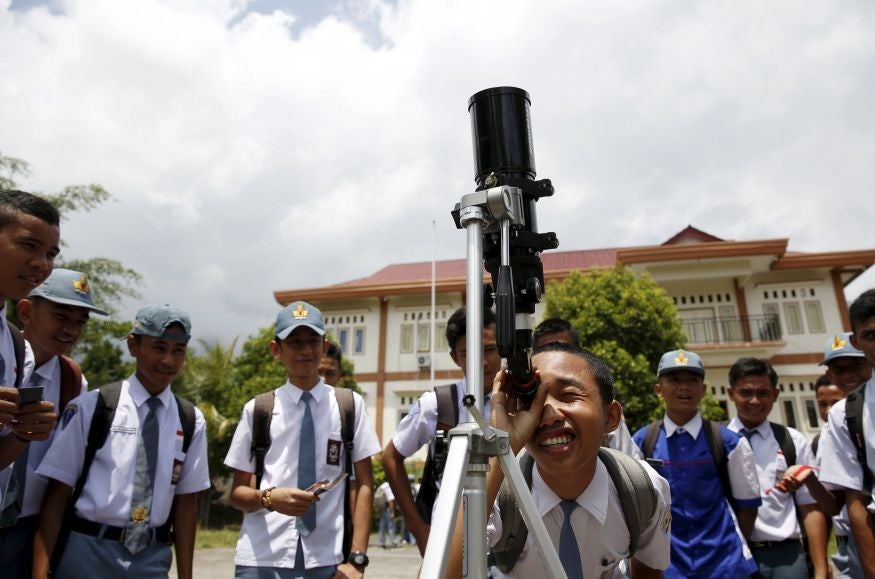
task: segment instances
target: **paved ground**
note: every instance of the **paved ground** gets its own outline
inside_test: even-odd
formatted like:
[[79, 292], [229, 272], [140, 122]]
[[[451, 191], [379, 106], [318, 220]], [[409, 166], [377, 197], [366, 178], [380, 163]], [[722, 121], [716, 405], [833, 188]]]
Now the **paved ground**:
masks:
[[[381, 549], [376, 539], [376, 535], [372, 535], [368, 551], [370, 562], [366, 576], [375, 579], [411, 579], [417, 576], [421, 560], [419, 552], [415, 546], [405, 546], [395, 549]], [[233, 577], [233, 562], [234, 550], [230, 548], [216, 548], [212, 549], [201, 549], [195, 552], [194, 571], [194, 579], [220, 579]], [[173, 567], [170, 575], [171, 579], [176, 579], [175, 567]]]

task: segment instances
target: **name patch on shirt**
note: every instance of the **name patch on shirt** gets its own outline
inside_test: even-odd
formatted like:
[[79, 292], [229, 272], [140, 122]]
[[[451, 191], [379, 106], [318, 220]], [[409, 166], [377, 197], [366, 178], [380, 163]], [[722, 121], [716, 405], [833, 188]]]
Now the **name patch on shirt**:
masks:
[[61, 420], [62, 428], [65, 428], [70, 421], [75, 415], [78, 411], [78, 405], [71, 403], [64, 409]]
[[327, 465], [339, 466], [340, 462], [341, 441], [329, 439], [327, 449]]
[[139, 429], [135, 426], [113, 425], [110, 430], [111, 432], [115, 432], [129, 434], [136, 434]]

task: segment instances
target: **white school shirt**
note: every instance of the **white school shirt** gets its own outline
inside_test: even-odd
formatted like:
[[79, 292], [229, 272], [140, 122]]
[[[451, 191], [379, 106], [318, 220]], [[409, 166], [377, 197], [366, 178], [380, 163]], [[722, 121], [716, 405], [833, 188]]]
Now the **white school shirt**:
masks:
[[644, 460], [643, 451], [635, 444], [624, 418], [621, 420], [617, 428], [606, 436], [606, 442], [603, 446], [620, 451], [638, 460]]
[[[588, 579], [624, 577], [624, 566], [620, 563], [629, 556], [629, 534], [618, 493], [605, 466], [598, 459], [594, 477], [590, 484], [576, 500], [579, 506], [572, 513], [572, 525], [581, 555], [583, 575]], [[647, 464], [641, 461], [652, 481], [658, 495], [653, 516], [642, 530], [634, 558], [653, 569], [666, 569], [670, 561], [670, 539], [671, 497], [668, 482]], [[564, 518], [560, 497], [544, 483], [536, 464], [533, 470], [531, 494], [554, 546], [558, 553], [560, 533]], [[491, 569], [493, 579], [508, 578], [527, 579], [545, 577], [545, 568], [530, 532], [519, 559], [510, 574], [505, 574], [496, 568]], [[502, 534], [502, 522], [497, 499], [487, 525], [487, 541], [493, 548]]]
[[[48, 481], [44, 478], [36, 475], [36, 471], [52, 442], [61, 429], [59, 425], [46, 441], [34, 442], [29, 443], [28, 462], [25, 489], [20, 517], [25, 517], [38, 514], [41, 508]], [[43, 400], [53, 402], [59, 417], [64, 409], [59, 408], [61, 388], [61, 374], [59, 358], [55, 356], [35, 369], [29, 381], [32, 385], [36, 385], [36, 377], [40, 376], [43, 389]], [[75, 393], [74, 398], [87, 392], [87, 380], [83, 374], [80, 392]]]
[[[845, 418], [846, 400], [841, 400], [832, 407], [828, 416], [827, 428], [820, 440], [818, 452], [821, 460], [822, 469], [820, 478], [823, 483], [830, 484], [847, 489], [873, 493], [873, 489], [863, 489], [863, 466], [858, 462], [856, 450], [849, 433]], [[869, 433], [875, 433], [875, 381], [875, 376], [865, 384], [865, 400], [862, 419], [863, 431], [868, 434], [865, 438], [867, 463], [869, 468], [875, 475], [875, 434], [870, 436]]]
[[[265, 456], [261, 489], [298, 487], [298, 454], [300, 446], [300, 429], [304, 414], [304, 405], [301, 401], [302, 390], [288, 382], [277, 390], [270, 428], [271, 445]], [[263, 509], [245, 513], [235, 556], [235, 565], [294, 568], [298, 544], [297, 518]], [[316, 480], [331, 480], [344, 471], [345, 453], [342, 442], [340, 412], [332, 388], [321, 381], [309, 391], [313, 397], [310, 404], [315, 430]], [[317, 503], [316, 528], [306, 537], [301, 537], [306, 568], [335, 565], [342, 561], [344, 484], [322, 495]], [[255, 473], [255, 463], [251, 448], [254, 399], [246, 403], [224, 464], [235, 470]], [[353, 464], [380, 452], [379, 442], [361, 397], [354, 392], [355, 418]]]
[[[0, 378], [0, 385], [11, 387], [15, 385], [17, 372], [14, 345], [10, 332], [5, 321], [7, 308], [4, 301], [0, 310], [0, 352], [5, 364], [5, 372]], [[34, 356], [30, 344], [25, 339], [24, 375], [21, 385], [26, 386], [30, 376], [34, 369]], [[2, 503], [14, 463], [0, 470], [0, 505]], [[6, 424], [0, 427], [0, 437], [11, 435], [12, 431]]]
[[[126, 525], [131, 516], [131, 503], [141, 426], [149, 410], [146, 400], [151, 396], [133, 374], [123, 383], [118, 404], [106, 442], [96, 453], [81, 495], [75, 505], [76, 515], [87, 520], [119, 527]], [[156, 397], [162, 402], [156, 411], [159, 428], [158, 454], [149, 526], [159, 527], [167, 521], [174, 496], [202, 491], [210, 487], [204, 418], [199, 409], [195, 408], [195, 428], [187, 454], [182, 454], [183, 431], [175, 398], [169, 386]], [[61, 417], [61, 428], [37, 470], [38, 474], [73, 487], [81, 474], [88, 435], [99, 391], [95, 390], [84, 394], [67, 405]], [[182, 465], [177, 484], [172, 484], [172, 472], [179, 461]]]
[[[751, 434], [750, 444], [753, 449], [762, 500], [751, 536], [752, 542], [775, 541], [782, 541], [801, 537], [795, 505], [807, 505], [816, 503], [805, 485], [795, 492], [795, 504], [793, 495], [773, 488], [783, 477], [788, 465], [778, 442], [768, 421], [765, 421], [752, 430], [758, 434]], [[807, 439], [797, 429], [787, 428], [796, 452], [796, 464], [814, 466], [816, 462]], [[729, 429], [740, 434], [745, 425], [736, 417], [728, 425]]]
[[[392, 441], [397, 451], [404, 457], [409, 457], [426, 444], [434, 442], [437, 423], [437, 398], [433, 389], [422, 394], [417, 402], [411, 408], [409, 413], [400, 423], [393, 434]], [[457, 385], [457, 405], [459, 409], [459, 423], [465, 422], [468, 418], [467, 408], [462, 404], [462, 399], [467, 393], [467, 381], [463, 378]], [[491, 391], [484, 401], [484, 420], [488, 424], [490, 420], [491, 404]]]
[[[846, 537], [851, 534], [850, 524], [847, 509], [847, 505], [843, 505], [840, 513], [832, 518], [834, 531], [836, 535]], [[822, 479], [822, 446], [819, 446], [816, 456], [817, 465], [819, 469], [818, 472], [819, 478]], [[822, 441], [826, 434], [827, 424], [825, 423], [821, 429], [820, 440]], [[828, 485], [831, 490], [835, 490], [835, 485]]]

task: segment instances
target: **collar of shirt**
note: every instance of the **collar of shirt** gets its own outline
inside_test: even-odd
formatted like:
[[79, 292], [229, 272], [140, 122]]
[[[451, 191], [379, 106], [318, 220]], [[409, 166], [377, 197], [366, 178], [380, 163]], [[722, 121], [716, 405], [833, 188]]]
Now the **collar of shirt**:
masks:
[[42, 380], [44, 385], [52, 384], [59, 369], [60, 364], [57, 356], [53, 356], [51, 359], [36, 368], [32, 374], [30, 380], [32, 382], [35, 376], [39, 376]]
[[[288, 397], [296, 406], [300, 401], [304, 391], [287, 380], [287, 382], [279, 389], [278, 393]], [[317, 404], [321, 401], [322, 397], [326, 395], [329, 389], [329, 387], [321, 380], [312, 388], [309, 391]]]
[[[602, 526], [605, 522], [610, 494], [610, 481], [606, 468], [600, 460], [596, 460], [596, 469], [592, 480], [585, 490], [576, 499], [578, 505], [589, 512]], [[558, 506], [562, 500], [547, 484], [541, 476], [536, 465], [533, 469], [532, 488], [532, 494], [542, 518], [550, 511]]]
[[764, 441], [773, 435], [771, 427], [769, 424], [768, 420], [764, 421], [755, 427], [753, 428], [748, 428], [742, 423], [738, 417], [736, 417], [731, 420], [727, 426], [729, 429], [737, 433], [741, 434], [743, 430], [747, 430], [750, 432], [755, 432], [759, 434]]
[[702, 418], [700, 413], [697, 413], [689, 422], [683, 425], [677, 425], [665, 414], [663, 422], [666, 434], [666, 438], [671, 437], [678, 430], [682, 428], [691, 435], [696, 440], [702, 427]]
[[[136, 373], [127, 379], [129, 395], [138, 409], [152, 396], [137, 378]], [[162, 404], [162, 408], [168, 408], [172, 394], [169, 384], [157, 397]]]

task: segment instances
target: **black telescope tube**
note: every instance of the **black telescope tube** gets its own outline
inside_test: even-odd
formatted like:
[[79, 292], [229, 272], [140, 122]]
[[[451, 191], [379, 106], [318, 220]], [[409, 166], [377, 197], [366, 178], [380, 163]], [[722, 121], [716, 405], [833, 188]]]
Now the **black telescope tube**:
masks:
[[480, 91], [469, 98], [468, 109], [471, 117], [475, 173], [475, 181], [482, 189], [484, 179], [491, 173], [534, 180], [536, 175], [530, 116], [529, 112], [531, 101], [528, 93], [523, 89], [512, 87], [496, 87]]

